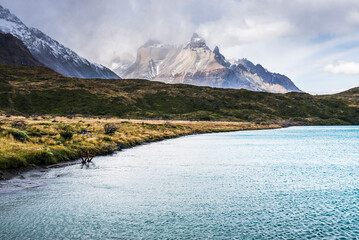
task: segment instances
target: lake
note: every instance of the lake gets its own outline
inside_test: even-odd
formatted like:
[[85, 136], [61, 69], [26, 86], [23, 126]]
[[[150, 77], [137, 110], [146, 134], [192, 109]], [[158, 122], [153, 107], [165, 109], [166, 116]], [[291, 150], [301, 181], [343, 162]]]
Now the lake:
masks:
[[295, 127], [280, 129], [194, 135], [144, 145], [106, 156], [96, 157], [88, 168], [75, 165], [63, 168], [24, 173], [24, 179], [18, 178], [0, 183], [0, 239], [273, 239], [340, 238], [353, 238], [359, 236], [359, 126], [331, 126], [327, 127]]

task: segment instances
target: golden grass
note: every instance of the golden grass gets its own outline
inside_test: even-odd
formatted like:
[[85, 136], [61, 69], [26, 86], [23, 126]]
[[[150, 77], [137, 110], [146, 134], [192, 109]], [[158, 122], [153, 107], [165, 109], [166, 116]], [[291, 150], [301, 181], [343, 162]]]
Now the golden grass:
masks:
[[[56, 163], [60, 161], [72, 160], [78, 158], [82, 152], [89, 150], [94, 153], [101, 154], [108, 154], [121, 149], [120, 145], [128, 147], [132, 147], [147, 142], [157, 141], [189, 134], [219, 132], [244, 130], [277, 128], [282, 127], [278, 124], [262, 125], [246, 122], [217, 122], [195, 121], [175, 121], [153, 120], [142, 120], [111, 118], [99, 118], [75, 117], [71, 118], [52, 116], [32, 117], [28, 118], [17, 116], [5, 117], [7, 116], [0, 116], [0, 169], [19, 168], [34, 165], [46, 165]], [[8, 133], [15, 130], [24, 131], [29, 137], [29, 141], [21, 142]], [[73, 130], [74, 134], [72, 139], [67, 141], [60, 137], [60, 133], [65, 126], [70, 126]], [[118, 130], [113, 134], [106, 134], [104, 130], [104, 126], [107, 122], [118, 126]], [[19, 120], [25, 121], [26, 126], [18, 129], [12, 127], [12, 123]], [[86, 130], [88, 134], [82, 134], [81, 130]]]

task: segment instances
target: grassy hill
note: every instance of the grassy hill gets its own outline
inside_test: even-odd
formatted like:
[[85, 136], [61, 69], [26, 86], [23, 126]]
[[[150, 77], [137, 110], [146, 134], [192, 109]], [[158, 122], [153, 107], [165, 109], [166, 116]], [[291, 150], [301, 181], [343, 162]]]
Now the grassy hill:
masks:
[[267, 122], [290, 121], [300, 124], [359, 124], [359, 103], [358, 88], [334, 95], [313, 96], [305, 93], [297, 93], [277, 94], [234, 89], [223, 89], [185, 85], [172, 85], [144, 80], [134, 79], [79, 79], [65, 77], [47, 68], [39, 67], [0, 65], [0, 108], [3, 112], [15, 114], [59, 114], [108, 115], [125, 118], [168, 119], [203, 120], [254, 121]]
[[354, 107], [359, 107], [359, 87], [356, 87], [343, 92], [337, 94], [331, 95], [322, 96], [322, 98], [331, 99], [335, 99], [343, 101], [347, 103], [348, 103], [349, 106]]

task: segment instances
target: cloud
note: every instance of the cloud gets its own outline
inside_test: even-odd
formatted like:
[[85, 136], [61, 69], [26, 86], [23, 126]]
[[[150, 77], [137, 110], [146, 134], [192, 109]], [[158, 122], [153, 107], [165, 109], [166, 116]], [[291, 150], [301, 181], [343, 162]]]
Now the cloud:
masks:
[[222, 39], [231, 44], [241, 44], [266, 41], [274, 38], [291, 37], [306, 39], [315, 38], [321, 35], [335, 35], [350, 34], [357, 30], [359, 26], [359, 2], [355, 0], [293, 0], [289, 1], [277, 0], [244, 0], [237, 2], [227, 1], [229, 4], [228, 10], [224, 11], [221, 19], [208, 23], [203, 23], [199, 26], [200, 32], [210, 37], [220, 36]]
[[186, 43], [195, 31], [204, 37], [211, 48], [217, 45], [226, 57], [235, 58], [247, 58], [255, 63], [259, 63], [270, 70], [287, 75], [304, 91], [314, 91], [319, 88], [338, 89], [353, 87], [357, 82], [354, 75], [341, 76], [341, 85], [337, 87], [338, 81], [329, 77], [334, 75], [323, 70], [323, 66], [342, 60], [346, 62], [359, 62], [359, 0], [353, 0], [223, 0], [102, 0], [63, 0], [59, 1], [47, 0], [0, 0], [0, 4], [8, 8], [29, 26], [36, 27], [87, 59], [110, 67], [123, 53], [128, 52], [135, 56], [137, 48], [149, 39], [158, 39], [170, 44]]
[[330, 64], [324, 67], [323, 70], [334, 74], [338, 74], [355, 75], [359, 75], [359, 62], [344, 62], [342, 61], [335, 64]]

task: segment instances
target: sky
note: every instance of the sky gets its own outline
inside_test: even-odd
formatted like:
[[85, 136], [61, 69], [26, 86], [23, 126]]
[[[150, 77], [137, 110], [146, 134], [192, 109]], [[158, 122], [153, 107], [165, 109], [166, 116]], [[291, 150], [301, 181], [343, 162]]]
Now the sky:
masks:
[[256, 64], [259, 63], [270, 71], [286, 75], [302, 90], [313, 94], [333, 93], [359, 86], [359, 0], [353, 0], [158, 0], [51, 0], [0, 0], [0, 4], [16, 15], [28, 26], [37, 28], [89, 60], [110, 67], [116, 60], [128, 52], [135, 56], [137, 48], [150, 39], [156, 39], [168, 44], [182, 44], [188, 42], [194, 31], [205, 38], [209, 47], [219, 46], [221, 53], [228, 59], [246, 58]]

